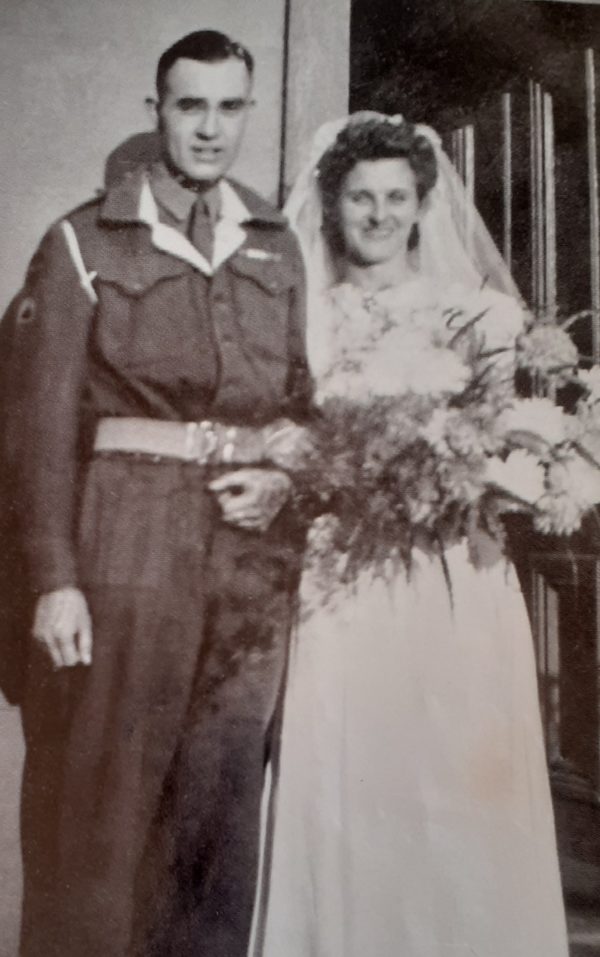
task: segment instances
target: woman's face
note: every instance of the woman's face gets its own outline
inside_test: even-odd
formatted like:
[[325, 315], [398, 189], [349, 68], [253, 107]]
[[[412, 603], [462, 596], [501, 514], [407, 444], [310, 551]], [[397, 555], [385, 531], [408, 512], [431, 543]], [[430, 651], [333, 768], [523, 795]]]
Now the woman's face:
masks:
[[359, 161], [347, 175], [339, 197], [339, 209], [340, 225], [347, 257], [358, 265], [373, 265], [391, 260], [396, 257], [406, 255], [408, 241], [413, 224], [417, 221], [419, 208], [415, 175], [407, 159], [401, 158], [380, 159]]

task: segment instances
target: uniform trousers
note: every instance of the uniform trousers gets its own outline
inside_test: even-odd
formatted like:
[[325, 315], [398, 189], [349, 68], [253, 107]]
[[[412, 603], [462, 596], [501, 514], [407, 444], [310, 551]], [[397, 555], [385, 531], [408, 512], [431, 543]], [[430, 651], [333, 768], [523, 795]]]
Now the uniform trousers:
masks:
[[32, 648], [23, 714], [27, 751], [22, 800], [22, 833], [25, 880], [21, 956], [29, 957], [245, 957], [251, 922], [259, 843], [261, 791], [283, 687], [302, 549], [302, 532], [290, 508], [263, 535], [229, 527], [219, 519], [218, 506], [206, 486], [212, 475], [199, 465], [111, 453], [93, 458], [86, 481], [78, 533], [81, 579], [92, 616], [94, 639], [92, 667], [53, 670], [42, 650]]

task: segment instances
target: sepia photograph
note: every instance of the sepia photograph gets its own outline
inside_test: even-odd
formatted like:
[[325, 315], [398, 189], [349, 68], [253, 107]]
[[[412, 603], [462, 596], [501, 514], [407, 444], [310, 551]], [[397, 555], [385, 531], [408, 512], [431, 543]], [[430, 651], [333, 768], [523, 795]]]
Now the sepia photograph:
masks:
[[0, 7], [0, 198], [0, 957], [600, 957], [600, 0], [2, 0]]

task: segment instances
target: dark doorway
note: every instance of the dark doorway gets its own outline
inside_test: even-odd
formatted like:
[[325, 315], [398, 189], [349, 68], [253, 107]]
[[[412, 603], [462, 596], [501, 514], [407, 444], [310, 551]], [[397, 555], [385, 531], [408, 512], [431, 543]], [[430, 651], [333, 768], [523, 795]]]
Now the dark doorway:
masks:
[[[528, 82], [540, 83], [553, 100], [558, 246], [558, 305], [563, 314], [589, 307], [589, 244], [584, 51], [590, 47], [600, 52], [600, 6], [593, 4], [507, 0], [354, 0], [352, 8], [351, 109], [377, 109], [387, 113], [399, 113], [435, 127], [448, 144], [453, 131], [466, 124], [475, 125], [476, 143], [475, 194], [479, 208], [502, 249], [502, 211], [501, 94], [513, 93], [512, 269], [523, 294], [531, 301], [530, 160]], [[590, 349], [581, 330], [583, 352]]]

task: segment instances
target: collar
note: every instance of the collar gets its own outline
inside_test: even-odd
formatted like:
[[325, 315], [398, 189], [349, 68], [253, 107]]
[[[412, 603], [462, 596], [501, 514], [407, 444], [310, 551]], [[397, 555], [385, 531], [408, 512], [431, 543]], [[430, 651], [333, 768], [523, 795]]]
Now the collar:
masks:
[[[250, 189], [233, 180], [222, 179], [219, 184], [221, 204], [220, 217], [239, 224], [242, 222], [277, 228], [285, 228], [288, 220], [269, 204]], [[140, 206], [143, 187], [148, 185], [148, 171], [141, 167], [128, 174], [105, 194], [100, 210], [100, 220], [112, 223], [140, 223], [146, 221], [140, 217]], [[179, 189], [184, 189], [176, 183]]]
[[221, 207], [220, 184], [211, 187], [202, 192], [188, 188], [177, 180], [168, 170], [162, 161], [153, 164], [149, 171], [149, 180], [152, 192], [159, 205], [181, 224], [187, 223], [194, 205], [200, 196], [204, 199], [211, 212], [211, 219], [215, 222], [220, 217]]
[[210, 263], [182, 232], [160, 221], [157, 203], [152, 191], [148, 177], [141, 183], [137, 221], [145, 224], [151, 229], [151, 241], [156, 248], [173, 256], [187, 261], [207, 276], [212, 276], [217, 269], [245, 243], [247, 236], [244, 225], [248, 220], [248, 211], [235, 192], [225, 184], [221, 184], [221, 214], [214, 227], [214, 243], [212, 259]]

